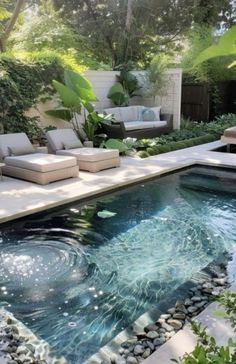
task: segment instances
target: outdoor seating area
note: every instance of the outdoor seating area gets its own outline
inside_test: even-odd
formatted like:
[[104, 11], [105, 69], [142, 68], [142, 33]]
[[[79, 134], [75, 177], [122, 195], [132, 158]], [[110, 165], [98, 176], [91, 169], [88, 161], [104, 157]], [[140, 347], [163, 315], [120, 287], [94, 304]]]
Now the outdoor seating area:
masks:
[[172, 364], [236, 364], [236, 57], [236, 3], [230, 0], [189, 1], [131, 0], [122, 1], [0, 0], [0, 364]]
[[155, 107], [149, 108], [142, 106], [129, 106], [127, 107], [109, 108], [105, 109], [105, 113], [114, 115], [116, 121], [112, 124], [108, 124], [104, 123], [103, 126], [104, 131], [110, 138], [114, 138], [125, 139], [129, 137], [132, 138], [143, 139], [152, 138], [171, 132], [173, 129], [173, 115], [169, 114], [161, 114], [161, 107]]

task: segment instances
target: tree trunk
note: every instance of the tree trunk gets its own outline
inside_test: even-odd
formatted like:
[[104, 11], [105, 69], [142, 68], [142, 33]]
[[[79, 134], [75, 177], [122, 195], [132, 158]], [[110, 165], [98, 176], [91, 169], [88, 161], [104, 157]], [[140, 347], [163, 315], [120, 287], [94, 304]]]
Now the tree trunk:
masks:
[[0, 52], [5, 52], [6, 48], [6, 42], [9, 37], [11, 32], [13, 29], [19, 15], [26, 1], [27, 0], [17, 0], [14, 10], [10, 19], [7, 23], [2, 35], [0, 39]]
[[127, 5], [126, 19], [125, 26], [124, 38], [123, 51], [123, 63], [125, 63], [128, 61], [128, 57], [130, 38], [130, 34], [132, 22], [133, 14], [133, 10], [132, 6], [133, 4], [133, 0], [128, 0]]

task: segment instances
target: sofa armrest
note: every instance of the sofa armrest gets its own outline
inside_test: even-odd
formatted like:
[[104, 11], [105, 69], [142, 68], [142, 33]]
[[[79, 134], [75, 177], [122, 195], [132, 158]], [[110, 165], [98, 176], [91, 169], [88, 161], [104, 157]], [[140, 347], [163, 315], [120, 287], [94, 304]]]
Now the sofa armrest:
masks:
[[160, 114], [160, 120], [167, 121], [167, 127], [171, 129], [173, 129], [173, 114], [170, 114], [166, 113], [164, 114]]

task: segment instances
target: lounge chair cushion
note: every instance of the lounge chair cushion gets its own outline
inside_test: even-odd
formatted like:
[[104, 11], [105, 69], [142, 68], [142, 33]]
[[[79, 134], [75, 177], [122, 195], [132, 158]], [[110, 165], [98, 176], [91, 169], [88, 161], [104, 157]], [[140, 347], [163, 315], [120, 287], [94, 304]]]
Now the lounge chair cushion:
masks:
[[65, 129], [60, 129], [48, 131], [46, 134], [46, 136], [50, 144], [50, 145], [54, 152], [64, 149], [65, 145], [66, 144], [77, 143], [78, 146], [82, 148], [83, 146], [78, 137], [73, 129], [69, 128]]
[[164, 127], [168, 124], [167, 123], [166, 121], [130, 121], [124, 123], [125, 127], [126, 130], [128, 131], [132, 130], [147, 129], [160, 127]]
[[82, 148], [83, 146], [79, 139], [77, 141], [73, 141], [65, 142], [64, 145], [64, 149], [69, 150], [67, 149], [71, 149]]
[[10, 155], [10, 151], [9, 148], [23, 148], [28, 150], [33, 148], [31, 143], [26, 134], [24, 133], [14, 133], [12, 134], [1, 134], [0, 137], [0, 157], [5, 158], [5, 157]]
[[50, 154], [38, 153], [34, 153], [36, 154], [31, 154], [19, 156], [9, 156], [4, 159], [4, 163], [8, 166], [12, 166], [29, 170], [33, 171], [44, 172], [49, 172], [66, 168], [72, 167], [77, 165], [76, 159], [72, 157], [70, 158], [62, 156], [57, 156]]
[[33, 146], [31, 145], [27, 146], [15, 147], [14, 146], [8, 147], [9, 153], [10, 156], [14, 156], [25, 155], [35, 153], [35, 150]]
[[227, 137], [232, 138], [236, 138], [236, 127], [230, 127], [232, 128], [227, 128], [224, 132], [224, 136]]
[[93, 148], [89, 148], [83, 147], [85, 148], [80, 148], [67, 150], [63, 150], [57, 151], [57, 155], [67, 155], [76, 157], [78, 161], [94, 162], [103, 161], [108, 159], [119, 158], [119, 152], [120, 151], [111, 149]]

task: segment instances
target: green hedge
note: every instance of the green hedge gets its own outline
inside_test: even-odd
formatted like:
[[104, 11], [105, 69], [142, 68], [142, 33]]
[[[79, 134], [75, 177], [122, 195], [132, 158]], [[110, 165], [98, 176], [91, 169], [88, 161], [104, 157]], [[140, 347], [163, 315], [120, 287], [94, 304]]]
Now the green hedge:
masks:
[[30, 118], [25, 116], [25, 111], [36, 104], [42, 95], [48, 94], [49, 96], [53, 91], [51, 85], [53, 79], [62, 80], [63, 72], [63, 65], [56, 60], [44, 60], [36, 62], [26, 63], [13, 58], [1, 57], [0, 60], [0, 122], [4, 128], [4, 132], [26, 132], [32, 140], [37, 138], [40, 131], [36, 118]]
[[145, 150], [141, 150], [137, 152], [137, 155], [142, 158], [145, 158], [150, 156], [164, 153], [177, 150], [186, 148], [206, 143], [211, 142], [217, 139], [214, 135], [210, 134], [206, 134], [206, 135], [189, 139], [181, 141], [171, 142], [167, 144], [161, 144], [150, 147], [149, 147]]

